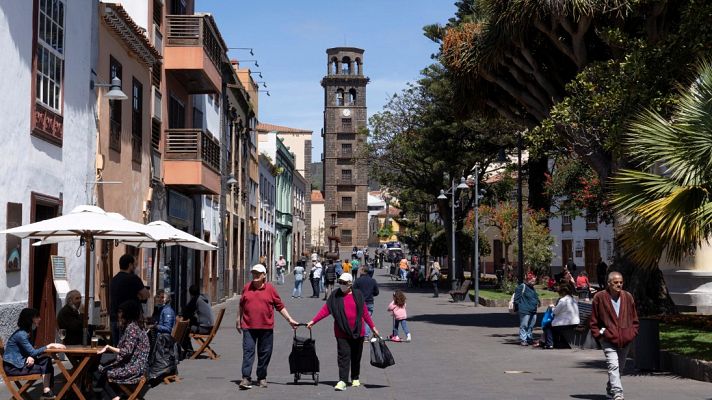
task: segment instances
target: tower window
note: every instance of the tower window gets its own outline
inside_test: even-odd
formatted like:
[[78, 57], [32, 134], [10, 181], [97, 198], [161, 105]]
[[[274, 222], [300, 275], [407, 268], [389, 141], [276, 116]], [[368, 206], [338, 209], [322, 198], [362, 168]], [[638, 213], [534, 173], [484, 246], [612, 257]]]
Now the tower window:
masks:
[[338, 61], [336, 57], [333, 57], [330, 61], [330, 73], [333, 74], [338, 74]]
[[343, 74], [351, 74], [352, 72], [352, 63], [349, 57], [345, 57], [342, 59], [341, 72]]
[[343, 106], [344, 104], [344, 90], [342, 89], [338, 89], [336, 92], [336, 105], [339, 106]]
[[342, 118], [342, 130], [348, 132], [350, 132], [352, 129], [352, 119], [350, 118]]
[[356, 99], [357, 97], [356, 90], [352, 88], [352, 89], [349, 90], [348, 97], [348, 103], [349, 105], [353, 105], [356, 104]]

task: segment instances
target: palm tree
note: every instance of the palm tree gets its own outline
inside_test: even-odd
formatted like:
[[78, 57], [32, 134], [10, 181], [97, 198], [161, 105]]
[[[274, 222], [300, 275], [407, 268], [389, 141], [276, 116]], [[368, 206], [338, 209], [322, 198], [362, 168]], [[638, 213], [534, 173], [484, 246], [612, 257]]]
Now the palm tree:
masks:
[[698, 67], [698, 77], [690, 87], [682, 91], [671, 119], [667, 120], [655, 111], [648, 110], [637, 116], [631, 126], [626, 142], [630, 154], [640, 170], [622, 169], [613, 180], [613, 206], [626, 221], [622, 227], [621, 236], [623, 248], [627, 250], [633, 259], [643, 266], [654, 267], [663, 255], [668, 261], [677, 263], [704, 244], [708, 244], [712, 230], [712, 64], [705, 62]]

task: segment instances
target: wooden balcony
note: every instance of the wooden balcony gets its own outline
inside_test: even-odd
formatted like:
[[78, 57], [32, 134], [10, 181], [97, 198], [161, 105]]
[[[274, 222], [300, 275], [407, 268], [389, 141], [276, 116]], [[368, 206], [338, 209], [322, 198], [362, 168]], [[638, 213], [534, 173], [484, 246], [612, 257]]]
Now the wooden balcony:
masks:
[[180, 186], [185, 192], [210, 194], [220, 194], [220, 144], [212, 135], [200, 129], [167, 129], [166, 133], [164, 171], [164, 181], [165, 185]]
[[205, 15], [166, 15], [166, 33], [164, 55], [164, 67], [166, 72], [184, 85], [189, 94], [212, 93], [219, 93], [221, 86], [221, 64], [227, 61], [226, 53], [227, 47], [221, 37], [212, 17]]

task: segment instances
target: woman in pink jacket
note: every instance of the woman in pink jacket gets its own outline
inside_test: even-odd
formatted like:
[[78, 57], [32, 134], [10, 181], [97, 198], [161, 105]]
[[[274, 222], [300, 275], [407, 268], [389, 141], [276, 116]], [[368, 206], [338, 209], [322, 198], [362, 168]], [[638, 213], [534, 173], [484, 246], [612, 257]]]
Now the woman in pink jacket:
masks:
[[406, 335], [406, 342], [411, 342], [411, 335], [406, 322], [407, 318], [406, 305], [406, 297], [401, 290], [396, 290], [393, 294], [393, 300], [389, 305], [387, 309], [393, 316], [394, 320], [393, 331], [390, 340], [396, 342], [400, 342], [401, 340], [398, 334], [399, 330], [399, 326], [402, 326], [403, 330]]
[[359, 380], [361, 359], [365, 334], [364, 323], [368, 325], [377, 336], [379, 333], [374, 324], [366, 306], [363, 295], [360, 291], [352, 289], [352, 274], [344, 273], [338, 277], [339, 290], [333, 290], [326, 303], [311, 321], [307, 322], [307, 328], [311, 329], [318, 322], [330, 314], [334, 319], [334, 332], [337, 342], [337, 358], [340, 380], [335, 386], [335, 390], [342, 391], [346, 389], [350, 369], [352, 383], [351, 387], [357, 387], [361, 385]]

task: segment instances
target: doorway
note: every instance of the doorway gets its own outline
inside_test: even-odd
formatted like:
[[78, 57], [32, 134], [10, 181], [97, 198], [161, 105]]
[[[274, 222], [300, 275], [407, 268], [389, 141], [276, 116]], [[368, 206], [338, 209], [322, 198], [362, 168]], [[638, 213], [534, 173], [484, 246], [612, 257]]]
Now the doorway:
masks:
[[[29, 287], [28, 306], [39, 310], [41, 320], [36, 332], [35, 345], [39, 346], [54, 342], [56, 335], [56, 302], [57, 296], [50, 259], [51, 255], [57, 255], [57, 244], [52, 245], [31, 246], [29, 265]], [[59, 215], [60, 199], [39, 194], [31, 193], [31, 223], [53, 218]]]
[[596, 266], [599, 260], [600, 256], [599, 239], [586, 239], [584, 248], [585, 254], [585, 270], [590, 278], [596, 277]]
[[572, 240], [562, 240], [562, 247], [561, 245], [562, 253], [562, 264], [561, 266], [562, 270], [569, 260], [569, 259], [573, 259], [573, 253]]

